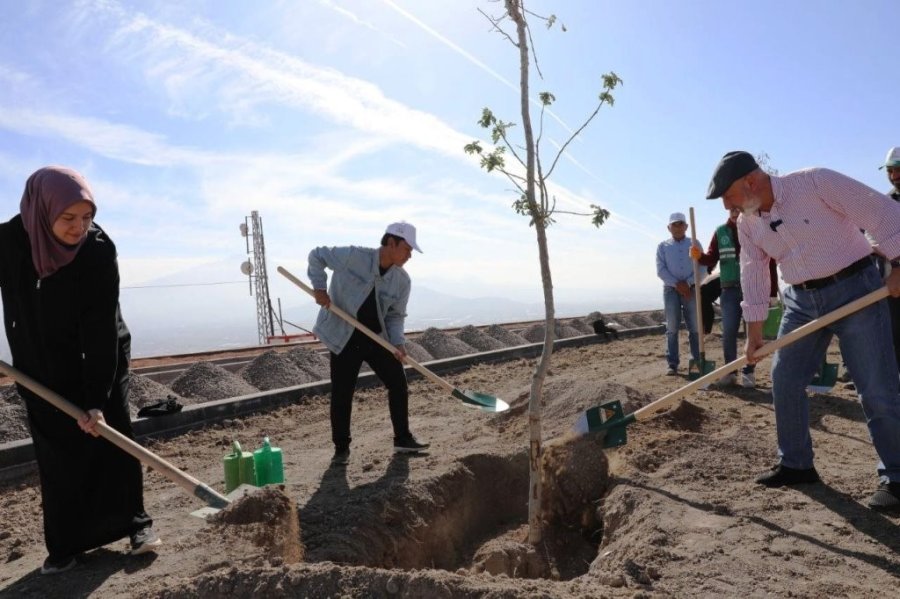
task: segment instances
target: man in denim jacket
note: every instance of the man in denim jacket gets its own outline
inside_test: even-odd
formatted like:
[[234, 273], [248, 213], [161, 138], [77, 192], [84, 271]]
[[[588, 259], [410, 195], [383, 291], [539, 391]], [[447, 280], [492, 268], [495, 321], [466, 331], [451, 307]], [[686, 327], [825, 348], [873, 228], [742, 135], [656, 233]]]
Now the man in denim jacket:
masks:
[[[313, 330], [319, 339], [330, 351], [330, 370], [332, 387], [330, 412], [332, 436], [335, 450], [332, 464], [345, 465], [350, 457], [350, 426], [353, 396], [362, 362], [366, 362], [387, 388], [391, 421], [394, 429], [394, 452], [418, 452], [428, 448], [430, 444], [418, 442], [409, 430], [408, 415], [408, 385], [402, 363], [406, 356], [403, 331], [411, 285], [409, 275], [402, 267], [411, 257], [412, 250], [421, 251], [416, 242], [416, 228], [409, 223], [399, 222], [388, 225], [379, 248], [347, 247], [317, 247], [309, 253], [308, 275], [314, 289], [316, 302], [322, 307]], [[394, 355], [327, 309], [332, 302], [356, 318], [364, 325], [387, 340], [398, 349]], [[329, 287], [326, 268], [333, 271]]]

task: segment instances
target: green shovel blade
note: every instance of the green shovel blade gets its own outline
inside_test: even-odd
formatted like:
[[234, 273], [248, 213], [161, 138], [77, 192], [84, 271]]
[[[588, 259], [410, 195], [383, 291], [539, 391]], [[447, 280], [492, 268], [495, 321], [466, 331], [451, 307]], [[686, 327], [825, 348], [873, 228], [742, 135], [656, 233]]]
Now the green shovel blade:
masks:
[[705, 360], [705, 357], [698, 360], [691, 359], [689, 363], [687, 376], [688, 380], [695, 380], [712, 372], [716, 369], [715, 362]]
[[632, 414], [625, 416], [620, 401], [613, 401], [589, 409], [584, 412], [575, 426], [575, 430], [582, 433], [593, 432], [604, 432], [603, 444], [605, 448], [616, 447], [623, 445], [627, 442], [626, 426], [636, 420]]
[[453, 389], [452, 396], [462, 401], [466, 405], [490, 412], [502, 412], [509, 409], [509, 405], [501, 399], [491, 395], [471, 390], [465, 390]]
[[819, 369], [814, 376], [807, 387], [808, 390], [815, 392], [825, 393], [831, 390], [837, 382], [838, 365], [829, 363], [824, 360]]

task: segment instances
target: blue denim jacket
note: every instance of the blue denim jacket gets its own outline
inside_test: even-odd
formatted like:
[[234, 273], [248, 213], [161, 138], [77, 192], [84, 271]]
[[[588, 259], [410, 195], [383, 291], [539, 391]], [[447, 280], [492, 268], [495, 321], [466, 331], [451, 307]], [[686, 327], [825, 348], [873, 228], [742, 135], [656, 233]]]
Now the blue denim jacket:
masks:
[[[376, 291], [376, 305], [383, 336], [395, 346], [406, 343], [403, 332], [411, 286], [410, 276], [402, 267], [392, 265], [382, 277], [379, 271], [379, 248], [345, 247], [330, 247], [322, 246], [311, 250], [308, 259], [308, 276], [314, 289], [327, 289], [332, 302], [354, 317], [374, 287]], [[348, 342], [354, 329], [349, 323], [323, 308], [319, 313], [313, 332], [332, 353], [340, 353]], [[325, 268], [333, 270], [329, 287]]]

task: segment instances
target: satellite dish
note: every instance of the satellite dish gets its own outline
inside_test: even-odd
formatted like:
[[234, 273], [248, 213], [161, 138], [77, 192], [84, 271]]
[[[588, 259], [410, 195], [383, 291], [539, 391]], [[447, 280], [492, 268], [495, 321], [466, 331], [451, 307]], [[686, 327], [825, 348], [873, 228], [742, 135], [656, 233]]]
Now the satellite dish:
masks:
[[248, 276], [252, 274], [253, 270], [252, 264], [248, 261], [244, 261], [240, 266], [240, 270], [243, 274]]
[[247, 237], [248, 233], [247, 223], [241, 223], [239, 227], [240, 231], [242, 237]]

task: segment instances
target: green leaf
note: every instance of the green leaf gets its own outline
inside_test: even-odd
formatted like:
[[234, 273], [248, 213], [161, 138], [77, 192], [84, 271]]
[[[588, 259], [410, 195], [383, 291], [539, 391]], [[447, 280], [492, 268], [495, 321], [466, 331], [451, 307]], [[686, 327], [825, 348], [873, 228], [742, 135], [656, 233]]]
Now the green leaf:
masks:
[[597, 205], [591, 204], [590, 206], [593, 211], [592, 216], [592, 224], [598, 228], [608, 219], [610, 215], [609, 211], [604, 209]]
[[479, 141], [474, 141], [464, 146], [464, 151], [468, 154], [472, 155], [473, 154], [481, 154], [483, 151]]
[[543, 106], [547, 106], [551, 105], [555, 100], [555, 96], [551, 93], [546, 91], [539, 93], [539, 98]]

